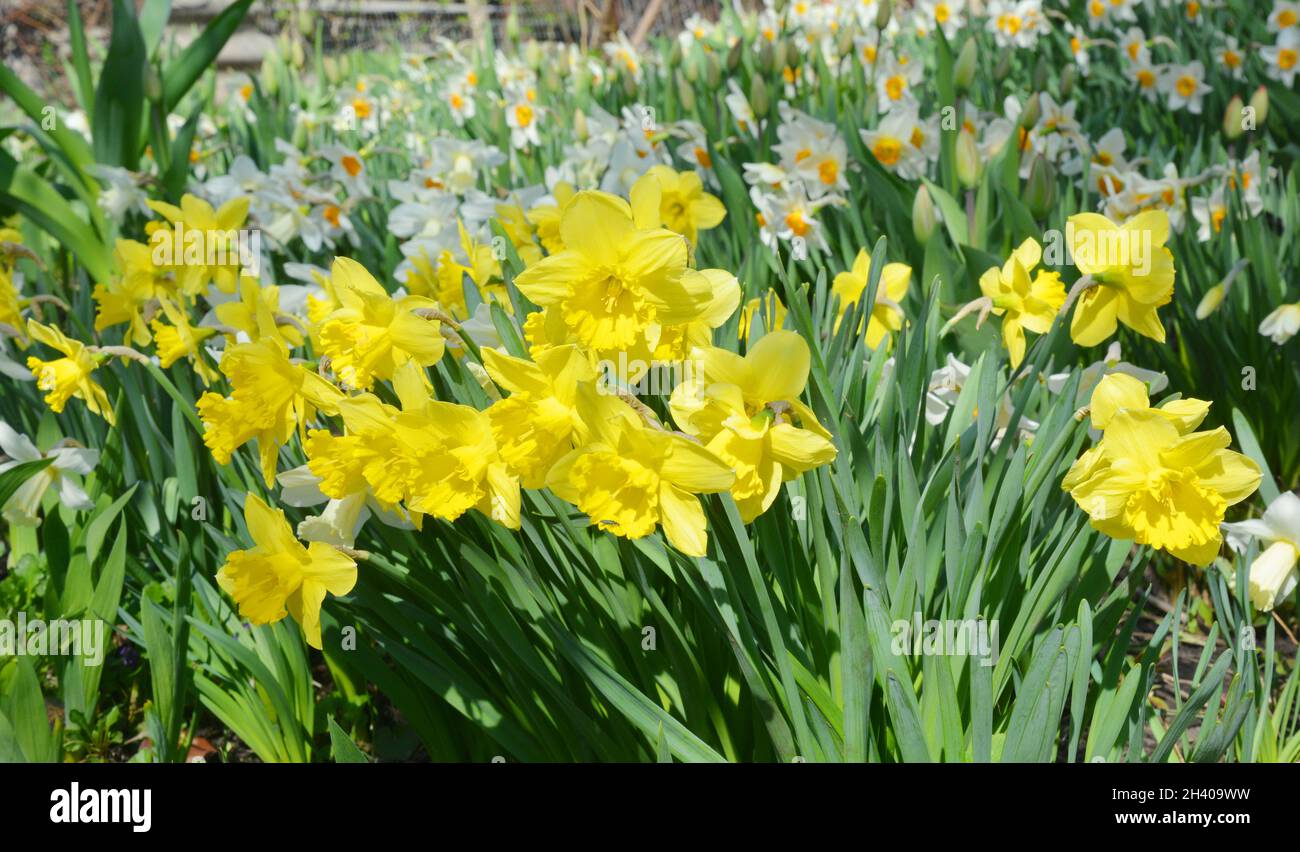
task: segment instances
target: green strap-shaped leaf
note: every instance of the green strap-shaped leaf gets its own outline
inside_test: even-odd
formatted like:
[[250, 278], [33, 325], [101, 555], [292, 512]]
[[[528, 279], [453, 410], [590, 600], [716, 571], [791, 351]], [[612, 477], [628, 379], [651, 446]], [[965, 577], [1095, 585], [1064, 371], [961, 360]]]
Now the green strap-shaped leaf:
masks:
[[328, 727], [330, 738], [333, 758], [336, 763], [368, 763], [369, 761], [365, 755], [342, 728], [338, 724], [332, 716], [328, 718]]
[[20, 165], [6, 153], [0, 151], [0, 205], [9, 205], [50, 234], [57, 241], [71, 250], [95, 281], [107, 280], [111, 276], [113, 265], [109, 250], [88, 225], [76, 213], [66, 200], [47, 182], [28, 169]]
[[224, 45], [240, 24], [252, 4], [252, 0], [238, 0], [212, 19], [202, 33], [182, 51], [180, 55], [164, 68], [162, 84], [163, 108], [169, 112], [176, 106], [206, 69], [212, 66]]

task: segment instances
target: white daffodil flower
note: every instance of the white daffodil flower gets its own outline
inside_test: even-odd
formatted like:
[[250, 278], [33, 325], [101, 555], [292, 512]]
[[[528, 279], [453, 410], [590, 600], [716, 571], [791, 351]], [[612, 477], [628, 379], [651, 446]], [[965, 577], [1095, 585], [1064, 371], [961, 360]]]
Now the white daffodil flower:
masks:
[[1261, 518], [1222, 524], [1230, 548], [1239, 553], [1244, 552], [1250, 540], [1257, 539], [1263, 549], [1250, 567], [1249, 590], [1252, 602], [1259, 610], [1267, 612], [1291, 595], [1297, 584], [1297, 563], [1300, 559], [1300, 497], [1291, 492], [1284, 492], [1270, 504]]
[[82, 511], [93, 508], [94, 504], [78, 482], [78, 476], [89, 474], [98, 463], [100, 451], [77, 447], [58, 447], [47, 453], [41, 453], [30, 439], [16, 431], [4, 421], [0, 421], [0, 449], [9, 459], [0, 464], [0, 473], [23, 463], [49, 458], [52, 462], [42, 470], [25, 481], [5, 503], [0, 512], [8, 523], [15, 526], [38, 526], [40, 522], [38, 514], [45, 494], [51, 486], [56, 486], [60, 502], [67, 508]]

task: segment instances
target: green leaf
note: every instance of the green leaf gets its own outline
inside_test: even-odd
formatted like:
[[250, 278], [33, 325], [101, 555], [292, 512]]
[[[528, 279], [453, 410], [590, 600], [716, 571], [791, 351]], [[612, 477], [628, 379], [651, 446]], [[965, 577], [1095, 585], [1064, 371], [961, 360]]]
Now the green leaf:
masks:
[[4, 506], [19, 488], [28, 480], [39, 473], [51, 464], [52, 458], [44, 458], [17, 464], [0, 474], [0, 506]]
[[133, 3], [126, 0], [113, 0], [112, 31], [109, 49], [96, 93], [92, 129], [95, 158], [100, 163], [137, 170], [140, 154], [139, 141], [145, 109], [145, 78], [148, 56]]
[[94, 280], [108, 280], [114, 267], [109, 249], [61, 195], [46, 181], [27, 168], [20, 165], [4, 151], [0, 151], [0, 206], [9, 205], [46, 231], [63, 246], [72, 251]]
[[328, 729], [331, 742], [332, 755], [336, 763], [369, 763], [369, 760], [331, 715], [328, 720]]
[[183, 50], [178, 57], [166, 66], [162, 76], [162, 108], [168, 112], [172, 111], [203, 73], [214, 65], [218, 55], [228, 40], [238, 28], [252, 4], [252, 0], [237, 0], [212, 19], [202, 33]]

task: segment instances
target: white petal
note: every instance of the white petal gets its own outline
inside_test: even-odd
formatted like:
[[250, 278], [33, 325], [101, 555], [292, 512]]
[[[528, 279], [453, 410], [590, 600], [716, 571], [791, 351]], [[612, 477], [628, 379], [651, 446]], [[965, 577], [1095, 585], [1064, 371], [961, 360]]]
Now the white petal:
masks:
[[320, 479], [311, 472], [306, 464], [278, 474], [277, 479], [281, 486], [281, 502], [289, 506], [302, 507], [317, 505], [330, 499], [319, 488]]
[[70, 509], [86, 511], [93, 508], [94, 504], [83, 489], [70, 476], [59, 476], [59, 498], [63, 505]]
[[43, 457], [32, 442], [25, 436], [19, 433], [5, 422], [0, 420], [0, 451], [16, 461], [23, 462], [39, 460]]
[[1300, 497], [1293, 492], [1284, 492], [1267, 507], [1262, 519], [1271, 531], [1271, 538], [1285, 540], [1300, 548]]
[[51, 466], [61, 471], [85, 475], [91, 473], [98, 462], [100, 454], [98, 450], [82, 448], [60, 448], [51, 452], [50, 456], [54, 459]]

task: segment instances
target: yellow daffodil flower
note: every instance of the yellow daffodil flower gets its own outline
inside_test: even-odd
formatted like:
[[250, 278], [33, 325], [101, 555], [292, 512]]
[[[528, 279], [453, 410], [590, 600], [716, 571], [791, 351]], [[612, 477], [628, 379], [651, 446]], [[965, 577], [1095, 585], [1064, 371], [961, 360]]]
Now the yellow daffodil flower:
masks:
[[510, 392], [510, 396], [491, 405], [487, 412], [501, 457], [527, 488], [536, 489], [544, 486], [547, 473], [563, 455], [586, 443], [591, 433], [588, 423], [609, 416], [631, 415], [631, 410], [615, 396], [601, 393], [596, 384], [597, 373], [588, 360], [575, 346], [567, 345], [548, 349], [538, 354], [535, 362], [513, 357], [490, 348], [482, 349], [484, 367], [493, 381]]
[[453, 521], [472, 508], [511, 529], [519, 528], [520, 497], [519, 482], [499, 454], [488, 414], [467, 406], [431, 399], [421, 369], [409, 362], [398, 369], [393, 385], [402, 403], [400, 411], [367, 394], [344, 400], [338, 406], [349, 434], [337, 437], [322, 431], [311, 432], [307, 444], [308, 463], [313, 473], [322, 478], [321, 491], [338, 500], [368, 486], [381, 504], [404, 502], [411, 515], [425, 514]]
[[645, 210], [645, 221], [653, 219], [655, 223], [686, 237], [693, 247], [698, 241], [698, 231], [717, 227], [726, 216], [726, 209], [718, 198], [704, 191], [702, 180], [694, 171], [677, 172], [669, 166], [657, 165], [650, 168], [633, 186], [630, 193], [632, 207], [638, 212], [637, 219], [642, 220], [641, 211]]
[[553, 493], [576, 506], [589, 517], [589, 523], [626, 539], [645, 537], [661, 526], [669, 544], [688, 556], [704, 556], [708, 547], [705, 512], [696, 494], [725, 491], [733, 485], [736, 474], [714, 454], [686, 437], [641, 424], [640, 420], [621, 419], [599, 425], [597, 440], [562, 457], [549, 472], [546, 485]]
[[981, 276], [979, 283], [984, 296], [992, 302], [992, 314], [1002, 317], [1003, 340], [1009, 352], [1012, 367], [1018, 367], [1023, 360], [1026, 348], [1025, 329], [1041, 335], [1047, 332], [1067, 297], [1058, 272], [1040, 270], [1033, 274], [1042, 257], [1041, 245], [1029, 237], [1015, 251], [1000, 269], [992, 267]]
[[535, 228], [538, 239], [549, 254], [556, 254], [564, 250], [565, 246], [560, 233], [560, 223], [565, 206], [576, 194], [573, 185], [562, 181], [556, 184], [553, 191], [554, 204], [539, 204], [532, 207], [527, 214], [528, 221]]
[[[912, 270], [910, 266], [900, 263], [887, 263], [882, 270], [875, 302], [868, 316], [866, 334], [866, 345], [874, 351], [889, 334], [901, 329], [905, 316], [900, 305], [908, 290]], [[868, 285], [872, 259], [866, 249], [860, 249], [850, 270], [836, 275], [832, 284], [832, 291], [839, 299], [839, 311], [834, 328], [837, 330], [846, 313], [861, 299]]]
[[312, 541], [306, 548], [297, 540], [282, 510], [271, 508], [251, 492], [245, 500], [244, 515], [254, 548], [231, 552], [217, 575], [218, 585], [236, 601], [241, 617], [255, 625], [271, 624], [290, 614], [301, 626], [308, 645], [319, 650], [322, 646], [320, 611], [327, 592], [338, 596], [348, 594], [356, 584], [357, 568], [353, 559], [331, 545]]
[[[273, 285], [264, 286], [250, 276], [240, 278], [239, 290], [240, 298], [216, 305], [214, 312], [217, 318], [224, 326], [246, 335], [249, 340], [256, 341], [266, 338], [276, 339], [292, 350], [304, 344], [305, 338], [302, 328], [294, 320], [280, 313], [279, 288]], [[226, 332], [231, 344], [237, 341], [236, 335]]]
[[4, 264], [0, 262], [0, 323], [9, 327], [20, 335], [24, 333], [24, 325], [21, 315], [22, 305], [14, 282], [12, 273]]
[[323, 320], [319, 333], [322, 351], [330, 360], [330, 367], [345, 385], [359, 389], [371, 389], [376, 378], [389, 380], [403, 363], [413, 362], [422, 367], [431, 366], [441, 359], [445, 346], [438, 321], [420, 313], [434, 310], [437, 306], [433, 300], [417, 296], [394, 298], [359, 263], [346, 258], [336, 258], [330, 274], [335, 293], [342, 306]]
[[713, 347], [703, 352], [703, 374], [679, 385], [670, 400], [674, 420], [683, 431], [705, 442], [706, 447], [735, 470], [736, 478], [730, 490], [746, 524], [767, 510], [777, 497], [781, 483], [834, 459], [837, 451], [812, 411], [798, 399], [807, 384], [810, 356], [807, 343], [795, 332], [780, 330], [768, 333], [744, 356]]
[[209, 203], [191, 194], [182, 196], [180, 207], [158, 201], [148, 200], [149, 207], [164, 218], [173, 227], [157, 229], [151, 234], [150, 249], [169, 248], [174, 259], [184, 261], [173, 264], [180, 289], [188, 295], [202, 295], [211, 281], [223, 292], [234, 293], [238, 284], [241, 266], [236, 243], [236, 231], [244, 225], [249, 209], [249, 197], [236, 197], [215, 210]]
[[770, 289], [764, 295], [751, 298], [742, 309], [738, 331], [738, 340], [747, 341], [756, 319], [762, 322], [765, 332], [782, 328], [787, 312], [786, 308], [775, 291]]
[[262, 472], [268, 488], [274, 485], [278, 450], [298, 428], [303, 430], [318, 409], [327, 414], [336, 414], [343, 394], [325, 379], [290, 360], [288, 350], [280, 340], [268, 337], [258, 341], [228, 347], [219, 367], [234, 389], [228, 398], [208, 391], [197, 402], [196, 407], [205, 427], [204, 442], [220, 465], [228, 464], [235, 449], [253, 439], [257, 440]]
[[162, 314], [170, 325], [163, 322], [161, 318], [155, 317], [150, 324], [153, 331], [156, 350], [161, 365], [165, 370], [182, 358], [189, 358], [195, 371], [206, 386], [219, 379], [220, 375], [203, 357], [202, 350], [204, 342], [216, 333], [216, 329], [192, 325], [185, 311], [164, 296], [159, 302]]
[[111, 425], [115, 425], [115, 414], [105, 391], [91, 376], [101, 362], [80, 342], [69, 338], [57, 329], [29, 319], [27, 325], [28, 334], [33, 339], [61, 352], [65, 357], [47, 362], [32, 356], [27, 359], [27, 367], [35, 376], [38, 388], [46, 393], [44, 400], [53, 412], [61, 413], [69, 399], [74, 397], [82, 399], [92, 413], [100, 415]]
[[677, 362], [687, 359], [694, 348], [711, 346], [714, 330], [722, 326], [736, 312], [741, 296], [741, 289], [738, 280], [730, 273], [717, 269], [706, 269], [699, 272], [709, 280], [712, 290], [711, 297], [699, 318], [688, 323], [666, 326], [661, 328], [656, 347], [653, 351], [652, 360], [660, 362]]
[[136, 345], [147, 345], [152, 338], [145, 317], [147, 307], [167, 291], [159, 275], [160, 270], [154, 265], [149, 247], [142, 243], [130, 240], [117, 240], [114, 253], [119, 275], [109, 282], [96, 284], [92, 294], [97, 306], [94, 328], [98, 331], [124, 323], [130, 324], [125, 340]]
[[558, 306], [564, 322], [583, 346], [596, 350], [627, 350], [642, 341], [651, 325], [661, 326], [689, 322], [699, 318], [711, 302], [713, 289], [707, 277], [688, 267], [688, 244], [682, 236], [661, 228], [639, 227], [626, 200], [593, 190], [577, 194], [565, 209], [560, 228], [566, 250], [538, 261], [520, 273], [515, 282], [525, 296], [539, 306]]
[[1102, 379], [1093, 395], [1094, 407], [1104, 411], [1102, 440], [1074, 463], [1061, 485], [1088, 514], [1093, 527], [1113, 538], [1147, 544], [1197, 566], [1212, 563], [1222, 544], [1221, 525], [1227, 507], [1245, 499], [1257, 489], [1261, 474], [1258, 466], [1244, 455], [1228, 450], [1231, 439], [1225, 428], [1193, 433], [1187, 422], [1163, 410], [1122, 405], [1123, 401], [1143, 402], [1131, 391], [1113, 387], [1127, 377], [1115, 373]]
[[1099, 344], [1114, 334], [1119, 322], [1143, 335], [1164, 343], [1165, 331], [1156, 310], [1171, 301], [1175, 282], [1175, 268], [1172, 254], [1165, 245], [1170, 229], [1168, 214], [1161, 209], [1139, 213], [1119, 226], [1100, 214], [1086, 213], [1071, 216], [1067, 222], [1067, 237], [1073, 261], [1083, 275], [1090, 276], [1094, 285], [1080, 294], [1071, 322], [1071, 337], [1077, 345], [1086, 346]]

